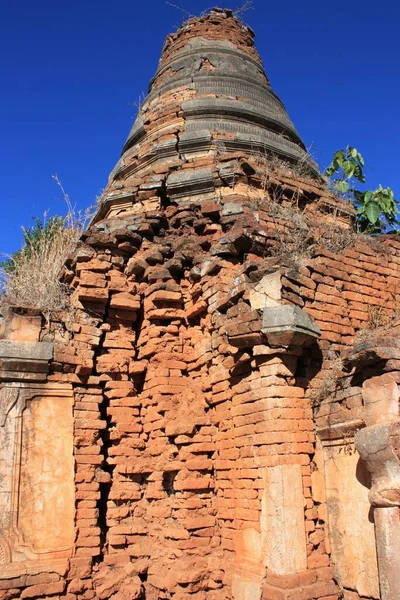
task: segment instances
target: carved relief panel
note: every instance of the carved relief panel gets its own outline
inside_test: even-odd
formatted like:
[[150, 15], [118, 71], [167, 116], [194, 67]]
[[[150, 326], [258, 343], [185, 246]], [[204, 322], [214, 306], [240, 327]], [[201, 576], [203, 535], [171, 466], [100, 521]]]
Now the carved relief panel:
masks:
[[17, 573], [24, 566], [37, 563], [55, 565], [71, 555], [74, 538], [74, 476], [73, 445], [72, 386], [61, 384], [19, 383], [0, 384], [0, 560], [2, 573]]

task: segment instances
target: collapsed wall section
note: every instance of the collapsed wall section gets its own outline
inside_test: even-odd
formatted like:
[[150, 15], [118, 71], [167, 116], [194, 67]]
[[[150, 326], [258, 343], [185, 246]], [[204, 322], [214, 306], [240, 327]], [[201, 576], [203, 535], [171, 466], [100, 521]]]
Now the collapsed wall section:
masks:
[[[59, 589], [70, 598], [123, 598], [126, 591], [138, 598], [247, 598], [251, 594], [261, 598], [298, 598], [300, 586], [306, 598], [339, 598], [330, 561], [323, 463], [317, 448], [313, 418], [313, 403], [319, 427], [327, 409], [314, 398], [320, 375], [332, 366], [332, 357], [351, 344], [355, 332], [367, 323], [373, 307], [389, 316], [395, 309], [392, 287], [397, 285], [397, 241], [387, 240], [388, 248], [378, 260], [368, 244], [348, 249], [338, 257], [320, 246], [310, 257], [294, 262], [289, 259], [290, 246], [285, 247], [286, 258], [263, 255], [269, 244], [277, 244], [277, 221], [272, 209], [251, 206], [247, 197], [232, 196], [224, 202], [170, 207], [157, 216], [152, 213], [124, 221], [108, 221], [102, 233], [89, 232], [63, 275], [73, 291], [74, 317], [52, 325], [56, 349], [47, 381], [74, 386], [74, 434], [76, 518], [75, 551], [65, 575], [59, 575]], [[284, 306], [296, 307], [311, 314], [321, 331], [321, 341], [306, 348], [296, 332], [271, 330], [271, 310]], [[344, 420], [331, 407], [342, 405], [339, 398], [330, 408], [328, 426]], [[21, 592], [18, 581], [11, 582], [6, 598], [17, 598]], [[128, 226], [138, 220], [146, 225], [145, 233], [134, 233]], [[359, 597], [378, 597], [372, 589], [360, 587]], [[31, 586], [22, 597], [38, 597], [39, 589]], [[352, 391], [352, 404], [346, 409], [355, 417], [356, 396]], [[346, 261], [353, 269], [342, 270]], [[348, 590], [356, 597], [352, 582]]]

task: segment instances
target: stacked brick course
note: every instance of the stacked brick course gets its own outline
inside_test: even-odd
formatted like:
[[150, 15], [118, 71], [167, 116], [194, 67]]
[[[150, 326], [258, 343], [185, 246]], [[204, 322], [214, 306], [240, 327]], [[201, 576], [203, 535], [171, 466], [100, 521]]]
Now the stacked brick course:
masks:
[[[331, 197], [310, 161], [307, 176], [301, 176], [292, 155], [290, 165], [272, 166], [268, 149], [221, 146], [221, 140], [235, 140], [233, 132], [212, 131], [204, 145], [181, 148], [187, 122], [180, 105], [196, 97], [196, 87], [170, 87], [159, 97], [156, 92], [171, 74], [162, 68], [193, 39], [226, 40], [259, 63], [252, 36], [228, 11], [217, 11], [204, 18], [188, 21], [164, 46], [162, 62], [140, 115], [145, 132], [132, 145], [132, 136], [106, 190], [98, 215], [64, 268], [63, 279], [70, 289], [73, 314], [53, 322], [41, 339], [55, 339], [55, 354], [47, 381], [72, 384], [74, 392], [74, 442], [76, 505], [74, 552], [65, 571], [0, 580], [0, 598], [62, 598], [66, 600], [132, 600], [136, 599], [213, 600], [255, 598], [262, 600], [358, 600], [365, 595], [338, 585], [331, 562], [321, 453], [316, 444], [316, 427], [322, 430], [346, 422], [363, 419], [363, 397], [348, 368], [325, 390], [327, 375], [345, 349], [351, 357], [355, 334], [370, 324], [373, 313], [390, 320], [397, 310], [396, 297], [399, 279], [400, 243], [393, 237], [374, 243], [350, 238], [353, 209]], [[310, 315], [321, 329], [321, 339], [308, 347], [295, 343], [272, 345], [263, 329], [263, 308], [284, 305], [297, 306]], [[205, 53], [201, 67], [212, 74], [213, 65]], [[335, 241], [347, 248], [337, 253], [327, 249]], [[293, 539], [283, 539], [292, 526], [293, 520]], [[297, 144], [292, 136], [287, 153]]]

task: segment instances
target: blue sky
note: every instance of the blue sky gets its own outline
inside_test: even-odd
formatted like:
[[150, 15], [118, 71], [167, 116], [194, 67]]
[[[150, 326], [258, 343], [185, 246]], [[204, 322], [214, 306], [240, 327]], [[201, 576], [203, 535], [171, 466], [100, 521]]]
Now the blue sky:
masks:
[[[42, 216], [47, 209], [53, 214], [64, 212], [62, 195], [50, 175], [57, 173], [74, 204], [81, 208], [91, 205], [103, 188], [119, 154], [136, 112], [135, 104], [155, 71], [165, 36], [182, 22], [183, 14], [160, 0], [116, 0], [112, 2], [104, 0], [2, 0], [0, 4], [0, 70], [2, 83], [0, 95], [0, 127], [1, 225], [0, 252], [9, 253], [21, 246], [21, 225], [30, 227], [33, 217]], [[400, 49], [399, 40], [400, 4], [395, 0], [354, 0], [350, 3], [309, 0], [277, 2], [254, 0], [255, 10], [246, 13], [243, 18], [256, 31], [256, 44], [273, 88], [283, 101], [303, 140], [322, 168], [328, 164], [334, 151], [349, 144], [357, 147], [365, 157], [368, 188], [373, 189], [380, 183], [393, 189], [400, 199], [399, 147], [400, 143], [399, 95], [400, 89]], [[175, 0], [190, 13], [197, 14], [210, 7], [206, 0]], [[231, 0], [230, 7], [237, 8], [243, 0]]]

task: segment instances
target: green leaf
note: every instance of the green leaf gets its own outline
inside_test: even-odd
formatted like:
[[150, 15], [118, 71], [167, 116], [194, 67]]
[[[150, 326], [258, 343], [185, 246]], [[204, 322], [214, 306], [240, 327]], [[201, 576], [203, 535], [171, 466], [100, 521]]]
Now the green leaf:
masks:
[[334, 161], [336, 158], [336, 160], [340, 158], [344, 159], [345, 155], [345, 154], [344, 150], [339, 150], [334, 153]]
[[354, 162], [350, 161], [344, 161], [343, 165], [342, 166], [345, 176], [349, 179], [353, 176], [354, 172], [356, 166]]
[[335, 180], [333, 183], [334, 186], [336, 190], [340, 193], [345, 193], [349, 191], [350, 185], [348, 181], [342, 180]]
[[333, 175], [338, 169], [338, 166], [336, 165], [332, 162], [326, 169], [325, 171], [325, 175], [329, 176], [329, 177]]
[[354, 195], [355, 199], [358, 203], [364, 203], [365, 192], [362, 192], [358, 190], [354, 189], [352, 191]]
[[368, 203], [371, 199], [373, 196], [373, 192], [369, 191], [368, 191], [364, 193], [364, 197], [363, 201], [364, 203]]
[[380, 212], [379, 206], [375, 202], [371, 202], [366, 206], [365, 213], [370, 223], [374, 224], [377, 222]]
[[340, 167], [342, 167], [345, 159], [345, 153], [343, 150], [339, 150], [334, 153], [334, 157], [332, 162], [337, 164]]
[[354, 176], [359, 182], [364, 183], [365, 183], [365, 176], [363, 175], [362, 168], [358, 165], [356, 165], [354, 169]]

